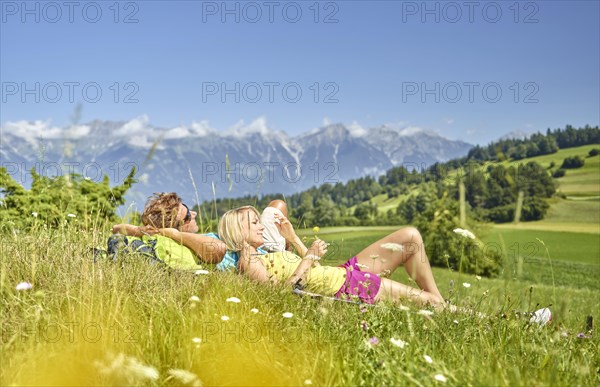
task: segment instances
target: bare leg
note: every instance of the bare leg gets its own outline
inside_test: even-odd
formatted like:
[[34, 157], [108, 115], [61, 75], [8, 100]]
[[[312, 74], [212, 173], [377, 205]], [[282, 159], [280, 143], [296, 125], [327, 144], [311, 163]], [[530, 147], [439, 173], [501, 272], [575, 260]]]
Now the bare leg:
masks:
[[[405, 227], [383, 238], [369, 246], [356, 255], [358, 263], [365, 266], [363, 270], [379, 274], [388, 270], [392, 273], [398, 266], [403, 265], [406, 271], [413, 280], [418, 284], [421, 289], [443, 301], [443, 298], [436, 285], [425, 249], [422, 237], [418, 230], [413, 227]], [[393, 244], [401, 246], [400, 249], [394, 249], [394, 245], [387, 247], [381, 247], [386, 244]]]
[[438, 307], [443, 307], [443, 300], [439, 296], [426, 291], [417, 289], [386, 278], [382, 278], [381, 286], [376, 298], [377, 301], [384, 300], [389, 300], [397, 302], [403, 299], [414, 301], [423, 305], [432, 305]]

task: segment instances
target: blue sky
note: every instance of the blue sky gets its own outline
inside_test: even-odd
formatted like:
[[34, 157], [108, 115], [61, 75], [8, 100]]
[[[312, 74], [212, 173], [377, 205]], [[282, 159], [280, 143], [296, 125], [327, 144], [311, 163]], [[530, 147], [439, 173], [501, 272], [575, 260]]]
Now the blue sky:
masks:
[[1, 123], [5, 127], [8, 122], [42, 120], [53, 126], [67, 126], [77, 103], [82, 103], [81, 123], [96, 119], [129, 121], [145, 115], [149, 124], [162, 127], [191, 126], [197, 123], [219, 130], [260, 125], [297, 135], [329, 123], [340, 122], [357, 129], [389, 124], [402, 128], [421, 128], [455, 139], [484, 144], [512, 131], [531, 132], [570, 125], [598, 125], [600, 118], [600, 9], [598, 1], [466, 2], [357, 1], [319, 2], [205, 2], [199, 1], [75, 2], [71, 9], [62, 2], [0, 1], [0, 76], [2, 83]]

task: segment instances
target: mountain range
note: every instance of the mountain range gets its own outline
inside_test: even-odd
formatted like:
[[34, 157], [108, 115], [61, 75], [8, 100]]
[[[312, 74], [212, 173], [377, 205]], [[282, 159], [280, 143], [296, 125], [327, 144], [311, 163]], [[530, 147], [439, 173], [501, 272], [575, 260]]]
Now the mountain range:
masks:
[[121, 182], [132, 166], [137, 166], [139, 182], [131, 190], [127, 198], [135, 201], [138, 211], [150, 193], [162, 191], [176, 191], [189, 201], [272, 193], [292, 194], [325, 183], [335, 183], [369, 175], [376, 177], [393, 167], [403, 165], [408, 169], [425, 168], [434, 163], [464, 156], [472, 146], [466, 142], [450, 140], [437, 134], [418, 129], [383, 126], [357, 131], [342, 124], [331, 124], [291, 138], [286, 132], [269, 129], [262, 123], [245, 128], [220, 132], [209, 127], [206, 122], [171, 128], [153, 127], [145, 116], [127, 122], [103, 121], [98, 120], [65, 128], [52, 127], [45, 121], [7, 123], [3, 126], [0, 147], [1, 163], [16, 180], [27, 186], [32, 182], [28, 172], [33, 167], [45, 176], [75, 172], [97, 181], [107, 174], [113, 184]]

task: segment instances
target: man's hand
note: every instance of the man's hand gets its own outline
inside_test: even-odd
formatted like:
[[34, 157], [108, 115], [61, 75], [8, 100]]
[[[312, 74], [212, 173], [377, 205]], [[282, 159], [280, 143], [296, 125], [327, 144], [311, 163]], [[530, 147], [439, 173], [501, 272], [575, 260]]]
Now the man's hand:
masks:
[[287, 217], [279, 215], [278, 213], [274, 214], [275, 219], [275, 223], [280, 233], [286, 240], [291, 242], [295, 240], [297, 236], [294, 230], [293, 226]]

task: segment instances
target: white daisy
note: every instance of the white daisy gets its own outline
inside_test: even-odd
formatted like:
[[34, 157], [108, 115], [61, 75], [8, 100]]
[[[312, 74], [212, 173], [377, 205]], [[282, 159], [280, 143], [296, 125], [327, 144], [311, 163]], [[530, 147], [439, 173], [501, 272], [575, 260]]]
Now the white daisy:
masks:
[[441, 382], [444, 383], [448, 380], [447, 379], [444, 375], [440, 374], [436, 374], [434, 377], [435, 379], [436, 380]]
[[21, 282], [15, 286], [17, 291], [29, 290], [33, 288], [33, 286], [31, 283], [27, 282]]

